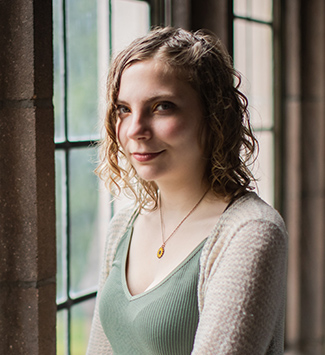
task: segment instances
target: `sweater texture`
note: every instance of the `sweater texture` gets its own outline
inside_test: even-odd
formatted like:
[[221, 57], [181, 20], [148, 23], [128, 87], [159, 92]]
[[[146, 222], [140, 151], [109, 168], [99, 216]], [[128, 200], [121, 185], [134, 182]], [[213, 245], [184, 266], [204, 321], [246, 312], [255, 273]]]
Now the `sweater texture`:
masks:
[[[283, 355], [287, 251], [287, 233], [282, 219], [277, 212], [251, 191], [235, 201], [222, 215], [208, 237], [201, 253], [198, 287], [198, 295], [199, 321], [191, 354], [198, 355]], [[100, 275], [98, 294], [87, 353], [89, 355], [114, 354], [102, 328], [99, 316], [99, 301], [104, 284], [112, 266], [117, 247], [126, 230], [136, 207], [128, 207], [117, 213], [111, 221], [105, 249], [105, 256]]]

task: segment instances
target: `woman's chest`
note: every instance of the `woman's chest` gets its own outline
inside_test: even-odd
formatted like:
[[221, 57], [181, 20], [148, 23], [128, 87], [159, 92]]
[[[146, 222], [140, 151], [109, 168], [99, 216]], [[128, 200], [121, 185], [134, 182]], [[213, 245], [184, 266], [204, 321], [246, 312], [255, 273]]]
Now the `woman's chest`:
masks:
[[119, 248], [114, 261], [112, 269], [102, 292], [100, 303], [100, 316], [103, 328], [116, 354], [190, 354], [193, 344], [198, 321], [197, 287], [199, 267], [200, 247], [181, 265], [157, 285], [143, 293], [133, 296], [129, 292], [125, 274], [126, 248]]

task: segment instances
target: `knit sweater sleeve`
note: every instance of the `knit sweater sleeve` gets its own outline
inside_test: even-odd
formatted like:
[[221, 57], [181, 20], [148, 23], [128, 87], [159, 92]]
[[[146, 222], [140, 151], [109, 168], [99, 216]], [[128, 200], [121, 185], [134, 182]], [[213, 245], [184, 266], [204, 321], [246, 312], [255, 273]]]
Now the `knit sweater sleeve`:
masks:
[[202, 273], [201, 287], [199, 299], [200, 303], [200, 317], [192, 354], [237, 355], [252, 355], [279, 354], [284, 352], [278, 350], [269, 352], [274, 340], [275, 329], [279, 323], [283, 324], [283, 307], [285, 295], [287, 241], [285, 229], [270, 220], [250, 220], [241, 225], [223, 240], [216, 244], [209, 252]]
[[114, 258], [117, 246], [126, 229], [131, 217], [135, 211], [134, 207], [129, 207], [122, 210], [114, 216], [110, 224], [105, 245], [104, 258], [100, 272], [98, 290], [95, 307], [89, 340], [86, 355], [106, 355], [113, 354], [113, 352], [109, 342], [103, 330], [99, 315], [99, 302], [102, 290], [107, 278]]

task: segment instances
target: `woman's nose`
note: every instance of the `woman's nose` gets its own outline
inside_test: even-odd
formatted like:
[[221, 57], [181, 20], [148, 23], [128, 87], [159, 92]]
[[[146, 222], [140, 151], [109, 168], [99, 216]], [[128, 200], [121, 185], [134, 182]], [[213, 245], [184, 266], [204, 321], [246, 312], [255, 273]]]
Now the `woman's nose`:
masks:
[[144, 139], [148, 139], [151, 137], [151, 133], [149, 121], [147, 117], [142, 113], [138, 113], [134, 112], [132, 115], [128, 129], [128, 137], [131, 139], [137, 140]]

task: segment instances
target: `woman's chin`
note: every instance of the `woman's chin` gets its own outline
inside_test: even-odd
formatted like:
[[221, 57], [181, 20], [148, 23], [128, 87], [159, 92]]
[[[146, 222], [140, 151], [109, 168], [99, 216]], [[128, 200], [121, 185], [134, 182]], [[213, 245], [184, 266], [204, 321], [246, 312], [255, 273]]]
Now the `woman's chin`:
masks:
[[153, 169], [152, 167], [148, 167], [142, 166], [143, 167], [138, 167], [135, 169], [137, 173], [138, 176], [143, 180], [150, 182], [157, 182], [162, 179], [163, 179], [170, 174], [167, 173], [167, 171], [160, 169]]
[[147, 171], [147, 169], [136, 169], [137, 173], [137, 174], [141, 179], [146, 181], [148, 182], [152, 182], [159, 178], [159, 174], [156, 173], [152, 171]]

